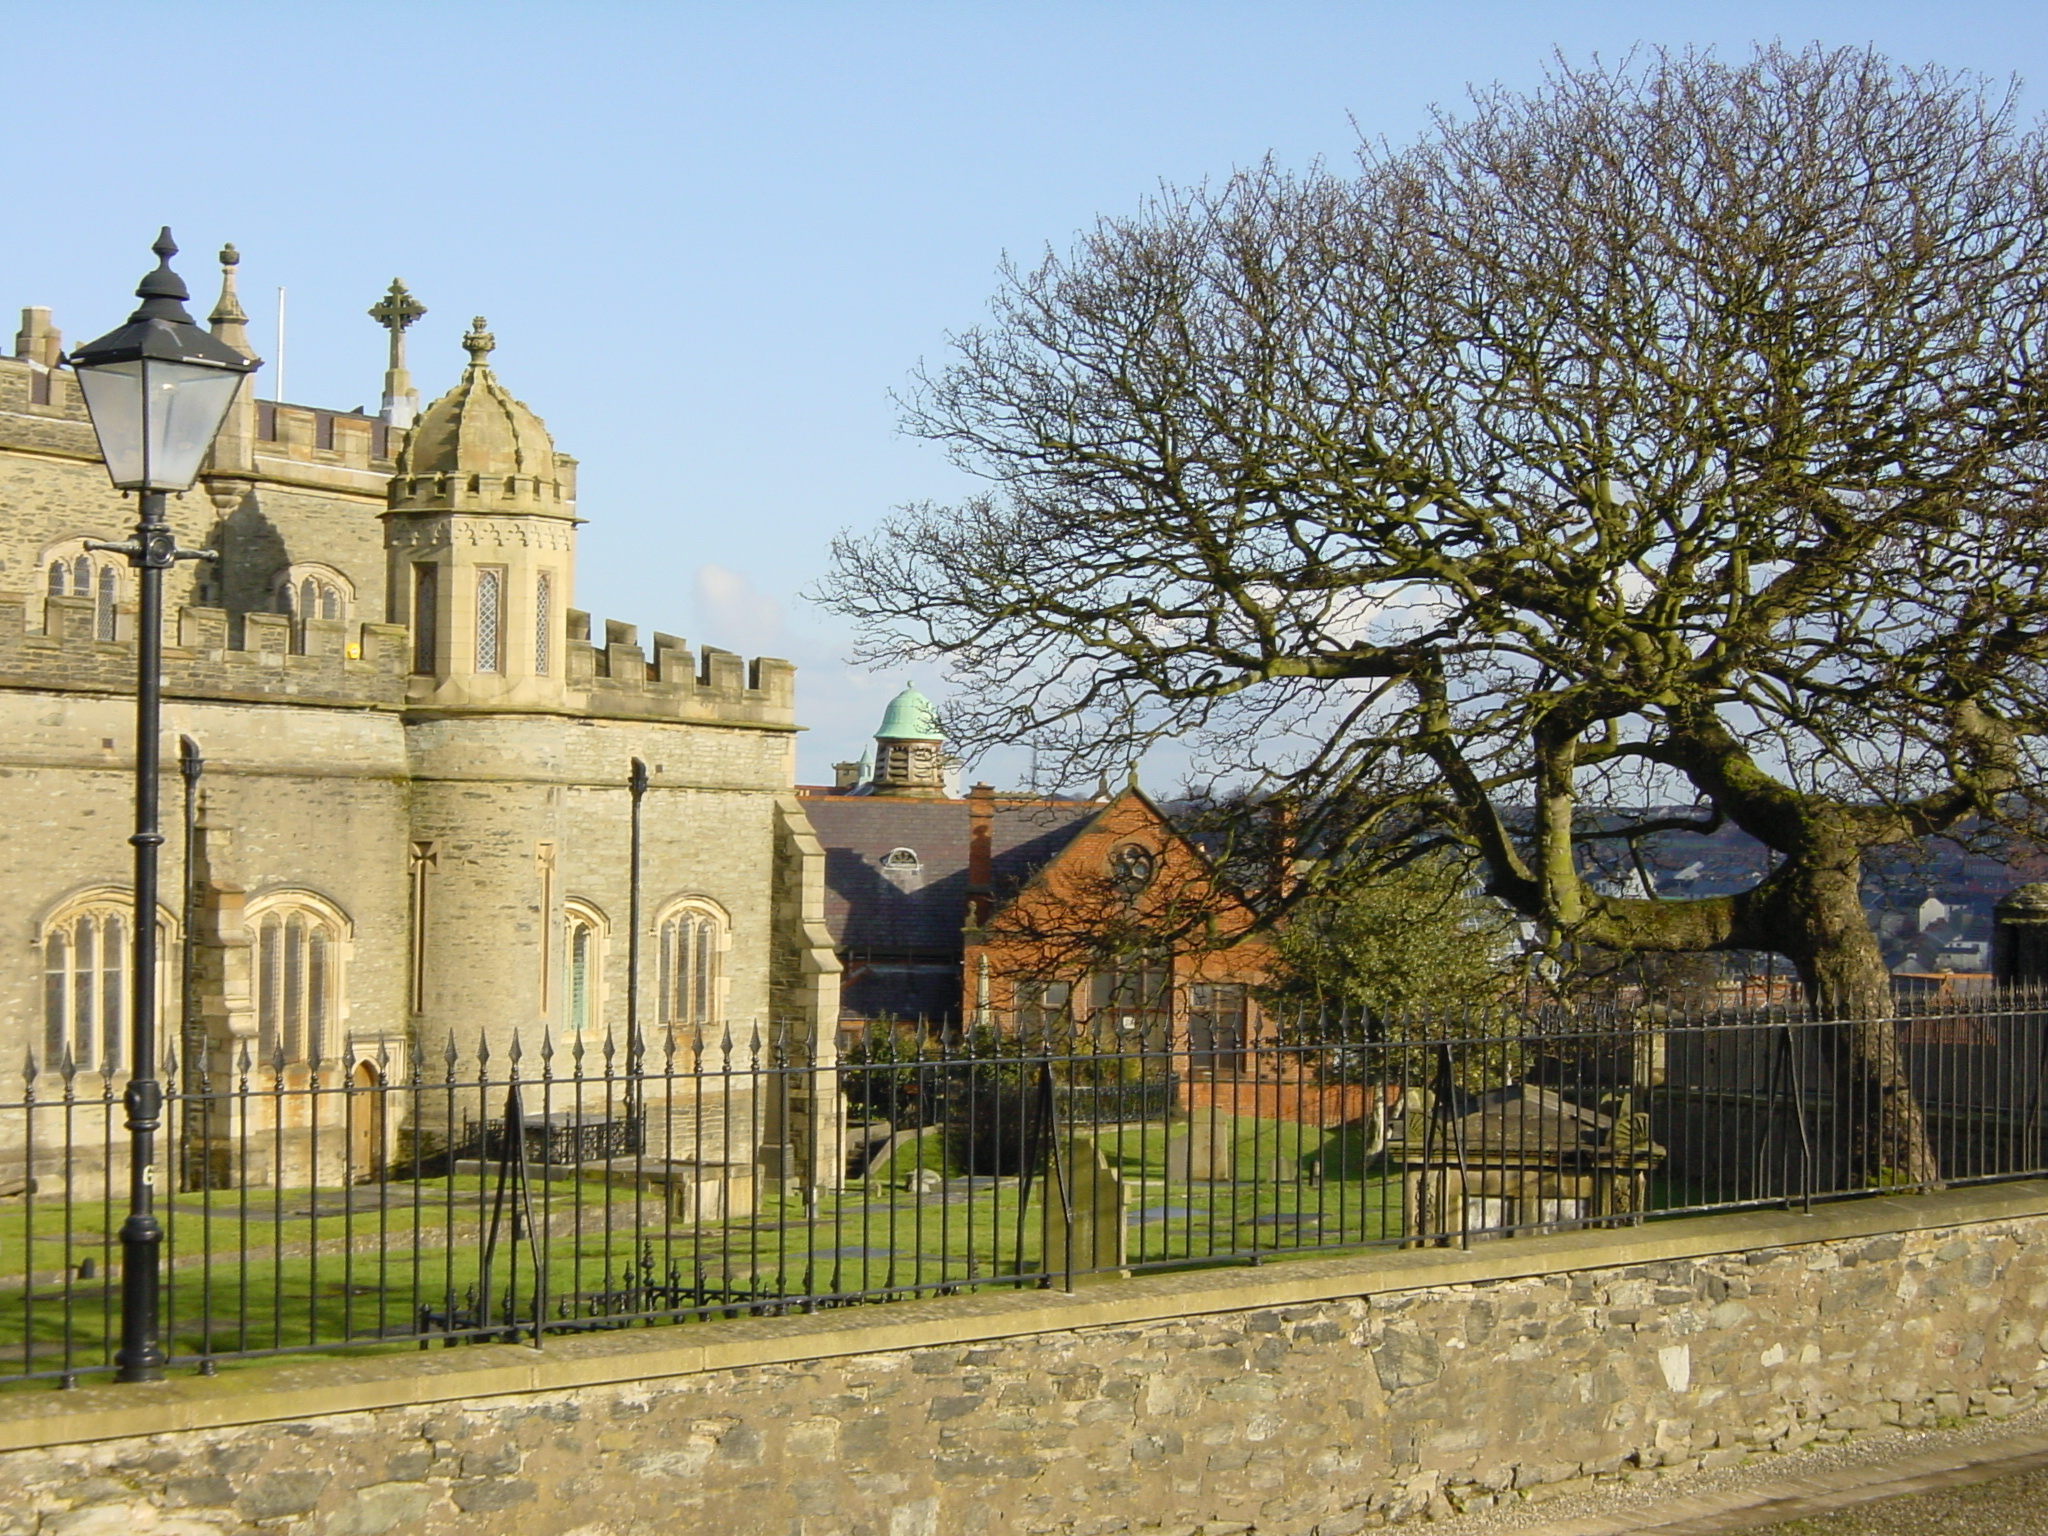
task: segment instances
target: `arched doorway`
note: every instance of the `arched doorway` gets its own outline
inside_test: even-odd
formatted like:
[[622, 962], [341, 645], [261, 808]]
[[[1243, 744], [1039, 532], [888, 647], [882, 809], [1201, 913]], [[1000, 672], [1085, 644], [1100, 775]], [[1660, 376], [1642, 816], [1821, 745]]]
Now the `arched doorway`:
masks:
[[347, 1095], [349, 1162], [349, 1179], [355, 1183], [372, 1182], [382, 1178], [385, 1150], [385, 1096], [380, 1075], [374, 1064], [364, 1061], [357, 1064], [350, 1077], [351, 1092]]

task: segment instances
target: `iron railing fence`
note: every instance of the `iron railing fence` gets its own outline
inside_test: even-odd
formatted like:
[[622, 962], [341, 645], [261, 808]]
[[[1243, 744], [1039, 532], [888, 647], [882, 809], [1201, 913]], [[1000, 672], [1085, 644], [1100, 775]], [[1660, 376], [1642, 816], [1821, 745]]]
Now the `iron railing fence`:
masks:
[[[257, 1061], [246, 1044], [165, 1061], [167, 1146], [158, 1179], [165, 1242], [163, 1333], [174, 1370], [287, 1352], [547, 1340], [594, 1329], [790, 1311], [1391, 1244], [1457, 1244], [1524, 1233], [2047, 1173], [2048, 997], [2004, 993], [1917, 1000], [1876, 1024], [1783, 1011], [1688, 1014], [1668, 1008], [1415, 1018], [1299, 1017], [1218, 1052], [1062, 1029], [1048, 1034], [874, 1026], [815, 1051], [798, 1032], [753, 1026], [662, 1037], [632, 1054], [615, 1041], [346, 1042], [339, 1058], [312, 1065]], [[113, 1369], [127, 1172], [120, 1072], [30, 1060], [0, 1108], [0, 1379], [75, 1382]]]

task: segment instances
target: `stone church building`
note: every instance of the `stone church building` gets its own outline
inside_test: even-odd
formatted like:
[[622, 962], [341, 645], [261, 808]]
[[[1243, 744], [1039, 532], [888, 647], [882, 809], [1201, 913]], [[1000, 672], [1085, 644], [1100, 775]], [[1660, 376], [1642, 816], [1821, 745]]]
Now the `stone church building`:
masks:
[[[284, 1081], [372, 1084], [402, 1070], [411, 1050], [505, 1053], [517, 1032], [531, 1073], [544, 1031], [559, 1051], [623, 1039], [631, 1007], [656, 1068], [731, 1037], [715, 1065], [746, 1072], [769, 1039], [799, 1059], [830, 1059], [839, 969], [823, 919], [823, 858], [794, 791], [793, 668], [609, 621], [599, 629], [575, 604], [576, 464], [495, 374], [493, 338], [478, 319], [458, 383], [420, 411], [404, 366], [404, 329], [421, 311], [398, 284], [372, 314], [391, 330], [391, 366], [378, 416], [260, 400], [246, 382], [200, 483], [170, 509], [180, 546], [218, 553], [172, 570], [167, 595], [161, 1014], [187, 1080], [222, 1085], [282, 1062]], [[112, 490], [49, 313], [30, 308], [0, 373], [0, 905], [0, 1062], [39, 1061], [47, 1094], [68, 1062], [81, 1094], [124, 1065], [133, 737], [134, 576], [122, 558], [89, 547], [126, 537], [134, 507]], [[784, 1165], [804, 1136], [772, 1107], [793, 1100], [740, 1085], [742, 1111], [698, 1118], [672, 1096], [644, 1095], [647, 1136], [677, 1157]], [[332, 1153], [362, 1177], [391, 1152], [399, 1128], [381, 1123]], [[230, 246], [212, 332], [249, 353]], [[199, 758], [193, 831], [180, 826], [179, 739]], [[627, 972], [634, 908], [640, 912], [638, 981]]]

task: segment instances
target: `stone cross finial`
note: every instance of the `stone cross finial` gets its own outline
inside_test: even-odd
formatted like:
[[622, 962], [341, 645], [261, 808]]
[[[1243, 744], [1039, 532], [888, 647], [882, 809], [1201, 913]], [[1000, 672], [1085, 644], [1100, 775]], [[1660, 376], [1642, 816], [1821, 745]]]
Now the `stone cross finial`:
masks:
[[488, 355], [495, 349], [495, 337], [487, 330], [485, 316], [475, 316], [472, 322], [472, 329], [463, 337], [463, 344], [470, 355], [472, 366], [483, 366]]
[[390, 332], [389, 359], [385, 384], [382, 415], [394, 426], [409, 427], [418, 414], [418, 395], [411, 387], [405, 364], [404, 331], [428, 310], [412, 296], [400, 279], [394, 278], [388, 292], [367, 311], [369, 317]]
[[391, 333], [391, 368], [403, 368], [403, 338], [405, 330], [429, 311], [409, 293], [402, 280], [394, 278], [388, 292], [366, 313]]

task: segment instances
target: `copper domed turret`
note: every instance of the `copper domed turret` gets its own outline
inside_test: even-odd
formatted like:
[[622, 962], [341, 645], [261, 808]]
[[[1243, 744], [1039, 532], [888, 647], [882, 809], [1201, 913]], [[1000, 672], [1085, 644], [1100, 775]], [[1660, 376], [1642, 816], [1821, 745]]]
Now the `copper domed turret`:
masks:
[[906, 686], [889, 704], [875, 738], [874, 767], [870, 787], [871, 794], [937, 798], [945, 795], [945, 771], [948, 766], [933, 704], [913, 686]]

